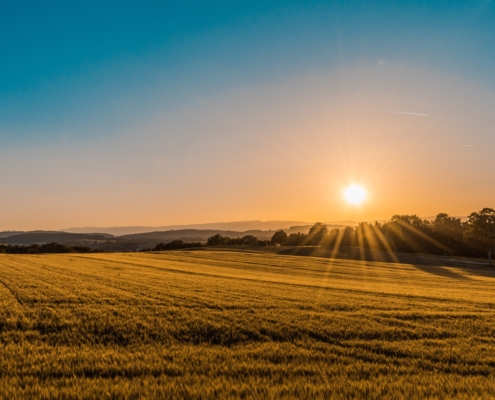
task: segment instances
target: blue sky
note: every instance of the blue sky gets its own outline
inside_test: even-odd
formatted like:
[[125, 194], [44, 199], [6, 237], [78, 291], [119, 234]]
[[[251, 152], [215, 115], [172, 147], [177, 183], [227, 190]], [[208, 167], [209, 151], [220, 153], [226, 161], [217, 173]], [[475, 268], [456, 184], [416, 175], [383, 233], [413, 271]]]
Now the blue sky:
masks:
[[374, 62], [382, 59], [446, 69], [492, 85], [495, 81], [495, 24], [493, 3], [488, 1], [452, 2], [295, 2], [288, 1], [190, 2], [20, 2], [3, 3], [0, 15], [0, 112], [1, 140], [5, 145], [25, 140], [49, 140], [60, 131], [81, 135], [104, 134], [142, 116], [188, 101], [196, 95], [206, 95], [234, 87], [272, 81], [294, 73], [320, 70], [361, 60]]
[[[281, 162], [291, 162], [301, 147], [295, 144], [283, 149], [274, 115], [281, 126], [297, 114], [301, 119], [292, 126], [314, 119], [326, 126], [324, 108], [317, 116], [313, 111], [326, 101], [338, 108], [348, 101], [344, 114], [334, 117], [340, 132], [327, 133], [334, 146], [345, 142], [350, 150], [343, 157], [353, 166], [351, 144], [360, 134], [349, 127], [372, 110], [431, 112], [436, 110], [445, 118], [420, 129], [436, 132], [439, 142], [430, 146], [473, 141], [472, 154], [492, 144], [494, 133], [490, 128], [490, 103], [495, 87], [495, 2], [481, 1], [384, 1], [314, 2], [310, 1], [164, 2], [90, 2], [3, 2], [0, 6], [0, 172], [8, 198], [5, 202], [16, 209], [7, 227], [60, 227], [81, 224], [154, 224], [155, 220], [144, 214], [124, 220], [121, 214], [91, 221], [71, 217], [71, 207], [83, 207], [87, 216], [92, 212], [91, 204], [85, 208], [76, 199], [108, 198], [107, 208], [127, 197], [119, 189], [106, 189], [107, 182], [120, 182], [119, 171], [126, 169], [131, 185], [137, 182], [144, 197], [153, 197], [177, 210], [184, 197], [204, 199], [203, 213], [190, 216], [177, 211], [174, 218], [161, 214], [155, 225], [240, 219], [318, 219], [318, 214], [293, 211], [317, 206], [298, 201], [276, 215], [261, 204], [245, 213], [223, 213], [207, 187], [193, 192], [185, 181], [178, 182], [175, 177], [162, 178], [174, 195], [155, 192], [154, 183], [163, 171], [139, 169], [148, 161], [193, 176], [184, 160], [197, 157], [203, 161], [199, 168], [222, 161], [242, 179], [250, 174], [249, 160], [256, 160], [264, 150], [243, 142], [248, 131], [261, 135], [263, 141], [277, 147], [273, 156]], [[323, 214], [320, 219], [362, 218], [343, 209]], [[370, 218], [386, 218], [395, 211], [421, 212], [392, 207], [365, 214]], [[64, 187], [60, 169], [81, 180], [80, 187]], [[52, 185], [38, 186], [36, 175], [44, 168], [54, 179]], [[270, 184], [253, 182], [244, 189], [263, 196]], [[197, 142], [206, 148], [221, 136], [222, 151], [212, 147], [209, 155], [194, 147]], [[370, 101], [351, 122], [346, 115], [366, 98]], [[287, 140], [300, 134], [319, 143], [320, 135], [300, 131], [287, 133]], [[478, 203], [471, 201], [450, 210], [455, 213], [465, 213]], [[127, 202], [126, 213], [144, 206], [142, 199]], [[215, 193], [227, 194], [231, 183], [226, 180], [216, 186]], [[32, 223], [18, 223], [28, 207], [32, 209]], [[56, 221], [52, 217], [61, 208], [67, 207], [67, 216]], [[493, 165], [478, 165], [484, 179], [494, 178], [485, 171]], [[287, 197], [294, 188], [282, 185], [277, 193]], [[399, 122], [418, 133], [416, 120]], [[379, 128], [393, 135], [394, 120]], [[241, 204], [249, 195], [238, 187]], [[246, 155], [245, 166], [234, 163]], [[483, 161], [481, 152], [475, 158]], [[298, 160], [304, 166], [311, 162]], [[422, 213], [435, 213], [425, 208]]]

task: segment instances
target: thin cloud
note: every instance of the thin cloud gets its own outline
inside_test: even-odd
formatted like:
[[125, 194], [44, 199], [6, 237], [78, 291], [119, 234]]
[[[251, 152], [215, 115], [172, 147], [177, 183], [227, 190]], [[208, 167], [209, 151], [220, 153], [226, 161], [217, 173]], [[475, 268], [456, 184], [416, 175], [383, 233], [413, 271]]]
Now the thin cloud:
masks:
[[467, 144], [462, 144], [462, 146], [469, 147], [473, 147], [473, 145]]

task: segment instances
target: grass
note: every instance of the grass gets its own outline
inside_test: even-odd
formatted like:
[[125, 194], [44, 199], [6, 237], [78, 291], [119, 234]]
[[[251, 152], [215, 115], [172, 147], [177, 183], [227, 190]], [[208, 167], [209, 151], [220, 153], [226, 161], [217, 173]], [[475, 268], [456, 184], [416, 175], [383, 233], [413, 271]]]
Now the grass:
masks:
[[181, 398], [194, 399], [237, 398], [337, 398], [400, 399], [495, 398], [495, 272], [484, 266], [435, 266], [371, 262], [224, 250], [202, 250], [159, 253], [135, 253], [70, 255], [0, 255], [0, 398], [59, 399], [101, 399]]

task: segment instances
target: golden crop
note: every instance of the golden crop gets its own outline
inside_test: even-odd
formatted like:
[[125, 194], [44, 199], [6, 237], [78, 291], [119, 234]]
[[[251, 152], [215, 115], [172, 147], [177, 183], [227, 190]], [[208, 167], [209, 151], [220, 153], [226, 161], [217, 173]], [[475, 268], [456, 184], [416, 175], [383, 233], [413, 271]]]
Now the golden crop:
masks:
[[176, 398], [199, 399], [234, 398], [337, 398], [400, 399], [495, 398], [495, 273], [485, 267], [420, 266], [279, 255], [266, 253], [218, 250], [153, 253], [38, 255], [0, 255], [0, 397], [6, 399], [127, 399]]

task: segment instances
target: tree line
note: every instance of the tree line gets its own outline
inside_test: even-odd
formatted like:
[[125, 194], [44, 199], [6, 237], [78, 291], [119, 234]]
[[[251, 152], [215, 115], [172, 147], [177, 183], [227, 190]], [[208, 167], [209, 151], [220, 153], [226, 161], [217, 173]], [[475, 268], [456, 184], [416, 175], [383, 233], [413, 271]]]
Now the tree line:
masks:
[[234, 238], [225, 237], [217, 233], [216, 235], [209, 237], [206, 244], [202, 244], [201, 242], [185, 242], [182, 240], [176, 240], [166, 243], [160, 243], [151, 249], [144, 249], [141, 251], [153, 251], [176, 250], [197, 247], [226, 245], [233, 246], [265, 246], [274, 244], [269, 240], [260, 240], [256, 237], [252, 235], [246, 235], [242, 237]]
[[93, 250], [89, 247], [85, 246], [68, 246], [55, 242], [43, 244], [21, 245], [0, 245], [0, 253], [7, 254], [34, 254], [75, 253], [80, 253], [101, 252], [97, 250]]
[[[173, 241], [166, 243], [160, 243], [155, 246], [151, 251], [157, 251], [172, 250], [183, 249], [187, 248], [200, 247], [204, 245], [200, 242], [185, 242], [182, 240], [173, 240]], [[147, 250], [141, 250], [144, 251], [149, 251], [149, 249]]]
[[310, 229], [308, 234], [300, 233], [293, 233], [289, 235], [283, 230], [276, 231], [270, 241], [260, 241], [255, 237], [251, 235], [235, 239], [223, 237], [218, 234], [209, 238], [206, 246], [229, 245], [272, 245], [295, 246], [321, 246], [337, 248], [343, 246], [359, 247], [382, 251], [392, 252], [421, 253], [437, 255], [444, 254], [472, 257], [478, 257], [487, 255], [491, 263], [492, 253], [495, 249], [495, 209], [485, 208], [480, 211], [471, 213], [464, 223], [460, 218], [452, 217], [445, 213], [438, 214], [434, 220], [422, 219], [416, 215], [394, 215], [389, 222], [381, 223], [377, 222], [373, 223], [363, 222], [356, 227], [348, 227], [341, 229], [329, 229], [327, 225], [319, 222], [315, 223]]
[[[173, 250], [206, 246], [274, 246], [278, 245], [289, 246], [318, 246], [336, 248], [349, 246], [389, 252], [421, 253], [437, 255], [444, 254], [474, 257], [486, 256], [492, 264], [492, 254], [495, 250], [495, 209], [484, 208], [478, 212], [471, 213], [466, 222], [442, 212], [433, 220], [422, 219], [416, 215], [394, 215], [390, 221], [382, 223], [378, 222], [373, 223], [363, 222], [356, 227], [346, 227], [342, 229], [330, 229], [326, 224], [318, 222], [313, 225], [307, 234], [301, 232], [288, 234], [283, 230], [276, 231], [270, 240], [260, 240], [251, 234], [236, 238], [225, 237], [219, 234], [209, 237], [205, 245], [199, 242], [185, 242], [181, 240], [174, 240], [168, 243], [160, 243], [152, 249], [142, 249], [141, 251], [154, 251]], [[55, 242], [50, 243], [27, 245], [0, 245], [0, 253], [15, 254], [75, 253], [100, 252], [85, 246], [68, 246]]]

